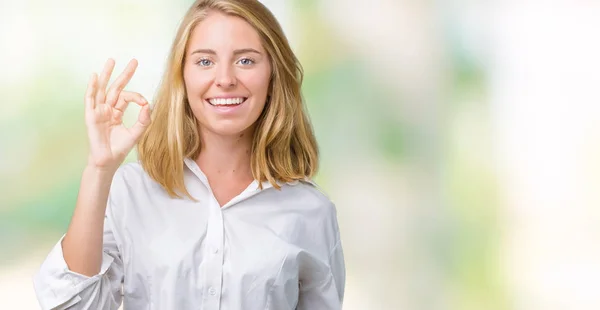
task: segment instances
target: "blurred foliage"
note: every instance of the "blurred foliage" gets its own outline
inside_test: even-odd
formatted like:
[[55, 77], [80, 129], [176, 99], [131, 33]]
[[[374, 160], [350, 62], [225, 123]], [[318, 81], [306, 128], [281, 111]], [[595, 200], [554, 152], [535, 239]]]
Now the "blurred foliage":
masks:
[[[433, 210], [444, 215], [438, 228], [415, 227], [419, 231], [410, 231], [417, 243], [424, 242], [414, 252], [424, 251], [420, 255], [430, 255], [444, 276], [444, 290], [450, 292], [449, 309], [506, 309], [503, 287], [497, 267], [499, 256], [498, 198], [495, 177], [489, 161], [490, 140], [485, 69], [461, 43], [460, 35], [451, 31], [445, 33], [447, 57], [450, 61], [448, 83], [443, 85], [442, 124], [433, 129], [440, 140], [422, 141], [423, 124], [403, 122], [386, 104], [377, 104], [397, 97], [399, 105], [405, 105], [396, 89], [389, 89], [370, 77], [372, 70], [353, 51], [339, 52], [345, 45], [318, 11], [317, 0], [294, 0], [292, 6], [294, 23], [297, 27], [298, 54], [305, 68], [304, 95], [321, 149], [322, 164], [316, 181], [325, 189], [334, 181], [331, 168], [339, 160], [353, 161], [356, 152], [366, 152], [371, 160], [396, 171], [397, 167], [417, 166], [416, 171], [441, 171], [441, 204]], [[0, 264], [28, 254], [32, 243], [52, 240], [66, 230], [76, 199], [81, 171], [85, 162], [86, 141], [82, 99], [85, 86], [81, 78], [65, 68], [69, 59], [60, 60], [54, 55], [40, 59], [43, 65], [21, 90], [26, 90], [17, 103], [25, 105], [16, 118], [3, 120], [0, 125], [2, 143], [12, 145], [0, 154], [12, 161], [18, 161], [22, 155], [28, 163], [18, 174], [1, 174], [0, 181], [4, 184], [0, 214]], [[432, 148], [442, 154], [423, 154], [415, 151], [417, 144], [432, 143]], [[3, 95], [15, 97], [16, 90], [0, 84]], [[422, 309], [431, 302], [427, 296], [415, 303]], [[419, 195], [438, 195], [424, 191]], [[134, 153], [127, 160], [134, 160]], [[422, 206], [410, 206], [417, 210]]]

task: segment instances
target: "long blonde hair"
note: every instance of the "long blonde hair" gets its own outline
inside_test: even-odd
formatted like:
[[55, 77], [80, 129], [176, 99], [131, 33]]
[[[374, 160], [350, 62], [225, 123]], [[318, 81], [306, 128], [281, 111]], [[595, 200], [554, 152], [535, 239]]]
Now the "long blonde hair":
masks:
[[301, 96], [301, 86], [303, 78], [303, 70], [277, 20], [267, 8], [257, 0], [197, 0], [190, 8], [181, 23], [172, 46], [164, 74], [155, 99], [151, 124], [140, 140], [137, 147], [139, 159], [145, 171], [174, 198], [180, 198], [184, 195], [194, 200], [184, 185], [184, 158], [197, 159], [202, 147], [198, 129], [198, 122], [192, 112], [187, 99], [183, 75], [183, 67], [188, 43], [192, 30], [212, 11], [217, 11], [242, 18], [256, 29], [263, 41], [263, 45], [269, 56], [272, 66], [272, 73], [267, 102], [263, 111], [256, 123], [251, 151], [251, 170], [254, 178], [260, 182], [267, 181], [279, 190], [278, 182], [288, 182], [313, 177], [318, 167], [318, 146]]

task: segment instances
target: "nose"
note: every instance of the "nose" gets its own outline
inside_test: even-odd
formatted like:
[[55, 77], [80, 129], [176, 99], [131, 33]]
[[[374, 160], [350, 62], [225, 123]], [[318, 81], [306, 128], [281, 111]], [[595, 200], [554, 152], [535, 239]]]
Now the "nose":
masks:
[[237, 80], [233, 71], [233, 67], [226, 65], [222, 65], [218, 70], [216, 78], [215, 77], [216, 86], [222, 88], [231, 88], [236, 86], [237, 82]]

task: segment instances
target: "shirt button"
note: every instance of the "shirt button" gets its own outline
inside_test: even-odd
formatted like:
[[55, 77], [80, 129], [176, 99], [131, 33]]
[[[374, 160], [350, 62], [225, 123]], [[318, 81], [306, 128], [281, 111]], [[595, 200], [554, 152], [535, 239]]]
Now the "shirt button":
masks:
[[212, 287], [210, 287], [208, 291], [210, 295], [214, 296], [216, 294], [216, 290]]
[[220, 251], [219, 250], [217, 247], [213, 247], [212, 250], [213, 253], [216, 254]]

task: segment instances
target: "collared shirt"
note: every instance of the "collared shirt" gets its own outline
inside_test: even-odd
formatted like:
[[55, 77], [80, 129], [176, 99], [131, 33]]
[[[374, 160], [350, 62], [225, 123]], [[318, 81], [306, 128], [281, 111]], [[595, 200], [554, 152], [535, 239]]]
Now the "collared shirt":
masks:
[[34, 277], [34, 287], [42, 309], [118, 309], [122, 302], [125, 309], [153, 309], [168, 310], [203, 309], [207, 310], [228, 309], [277, 309], [341, 309], [345, 282], [345, 266], [334, 204], [310, 182], [285, 183], [279, 191], [264, 181], [262, 191], [255, 180], [243, 192], [221, 207], [214, 197], [206, 177], [193, 160], [185, 159], [184, 180], [189, 193], [199, 201], [170, 198], [164, 189], [146, 174], [139, 163], [131, 163], [121, 166], [115, 175], [111, 186], [104, 224], [102, 265], [99, 275], [88, 277], [69, 270], [63, 257], [61, 239], [54, 247]]

